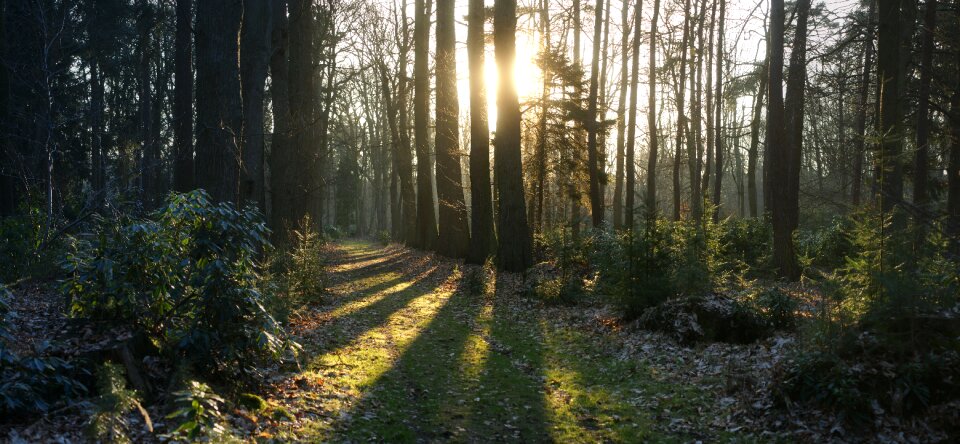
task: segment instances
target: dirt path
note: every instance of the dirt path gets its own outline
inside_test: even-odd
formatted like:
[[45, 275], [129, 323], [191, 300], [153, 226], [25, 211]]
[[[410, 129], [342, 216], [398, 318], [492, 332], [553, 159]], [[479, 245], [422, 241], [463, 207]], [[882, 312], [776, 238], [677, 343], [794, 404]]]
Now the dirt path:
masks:
[[338, 244], [332, 263], [331, 293], [325, 305], [316, 307], [296, 323], [296, 333], [308, 359], [304, 371], [278, 380], [272, 401], [286, 407], [297, 419], [279, 428], [274, 437], [316, 441], [345, 441], [572, 442], [668, 440], [685, 441], [730, 435], [721, 427], [709, 426], [715, 416], [703, 414], [717, 407], [710, 394], [625, 354], [623, 346], [599, 321], [596, 310], [579, 307], [543, 308], [537, 301], [521, 296], [521, 276], [490, 274], [486, 291], [475, 276], [481, 269], [400, 248], [385, 248], [356, 240]]

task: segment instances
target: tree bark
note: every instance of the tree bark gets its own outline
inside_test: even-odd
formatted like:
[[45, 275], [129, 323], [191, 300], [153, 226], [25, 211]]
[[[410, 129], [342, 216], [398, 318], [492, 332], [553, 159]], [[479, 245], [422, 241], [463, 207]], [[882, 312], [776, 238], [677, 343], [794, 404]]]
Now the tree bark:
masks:
[[623, 198], [624, 164], [627, 113], [626, 108], [627, 94], [629, 87], [628, 81], [629, 75], [629, 53], [628, 49], [629, 43], [629, 0], [624, 0], [621, 9], [622, 14], [621, 19], [621, 72], [620, 93], [618, 102], [617, 139], [617, 146], [615, 170], [615, 178], [613, 202], [613, 220], [614, 228], [619, 229], [623, 227]]
[[851, 202], [854, 207], [858, 207], [861, 202], [866, 136], [867, 112], [870, 84], [871, 68], [873, 64], [873, 26], [875, 2], [870, 2], [868, 13], [868, 23], [864, 33], [864, 53], [858, 103], [858, 114], [856, 120], [856, 140], [853, 163], [853, 174], [851, 188]]
[[660, 0], [654, 0], [653, 15], [651, 21], [649, 49], [649, 62], [648, 69], [649, 81], [648, 104], [648, 117], [649, 146], [647, 176], [646, 205], [647, 212], [648, 226], [652, 226], [656, 220], [658, 211], [656, 190], [657, 186], [657, 168], [659, 141], [656, 120], [656, 94], [657, 90], [656, 67], [656, 49], [657, 25], [660, 9]]
[[604, 0], [597, 0], [595, 5], [594, 30], [590, 87], [588, 101], [587, 126], [588, 134], [588, 141], [587, 146], [588, 156], [589, 195], [591, 206], [592, 223], [594, 228], [599, 228], [603, 225], [604, 213], [603, 197], [600, 191], [600, 172], [598, 166], [598, 140], [599, 124], [597, 120], [600, 58], [602, 36], [603, 14], [603, 6]]
[[526, 218], [521, 156], [521, 117], [517, 93], [513, 78], [516, 50], [516, 0], [495, 0], [494, 31], [495, 55], [499, 78], [497, 107], [498, 113], [495, 143], [495, 165], [496, 183], [498, 190], [498, 265], [506, 271], [519, 272], [532, 266], [532, 242]]
[[241, 201], [254, 201], [262, 211], [266, 211], [265, 203], [264, 164], [265, 139], [264, 132], [264, 102], [265, 82], [268, 72], [271, 54], [272, 14], [270, 0], [243, 0], [244, 15], [241, 36], [240, 62], [243, 106], [243, 128]]
[[673, 221], [679, 221], [681, 217], [681, 183], [680, 176], [683, 145], [683, 136], [686, 126], [685, 101], [685, 88], [687, 57], [690, 27], [690, 0], [685, 0], [684, 5], [684, 27], [682, 41], [680, 49], [680, 69], [679, 76], [677, 80], [678, 85], [676, 97], [677, 121], [677, 131], [675, 149], [675, 155], [673, 169]]
[[787, 176], [789, 175], [791, 154], [786, 132], [786, 122], [783, 93], [784, 39], [785, 12], [783, 0], [772, 0], [770, 22], [770, 55], [768, 71], [769, 75], [769, 94], [767, 116], [767, 141], [770, 151], [770, 167], [771, 189], [773, 193], [771, 197], [771, 213], [773, 225], [773, 239], [774, 245], [773, 258], [781, 276], [792, 281], [799, 275], [789, 219], [789, 197]]
[[922, 209], [928, 204], [929, 137], [930, 129], [929, 102], [933, 70], [934, 37], [936, 28], [937, 8], [937, 0], [927, 0], [925, 9], [920, 66], [920, 82], [918, 94], [916, 137], [917, 150], [915, 156], [913, 184], [913, 204]]
[[446, 256], [456, 258], [466, 258], [469, 247], [469, 232], [462, 181], [459, 140], [459, 104], [456, 85], [456, 54], [454, 0], [437, 0], [437, 9], [436, 90], [436, 174], [439, 208], [439, 227], [437, 251]]
[[[786, 96], [784, 104], [786, 124], [786, 146], [788, 151], [786, 183], [786, 200], [780, 203], [786, 208], [787, 223], [791, 234], [798, 228], [799, 218], [799, 198], [800, 176], [802, 165], [803, 132], [804, 120], [806, 75], [806, 51], [807, 29], [811, 0], [798, 0], [796, 7], [796, 20], [795, 33], [789, 66]], [[800, 271], [796, 263], [796, 258], [793, 258], [795, 269], [783, 276], [793, 280], [798, 279]]]
[[435, 204], [433, 193], [433, 172], [429, 141], [429, 104], [430, 100], [429, 75], [429, 37], [431, 0], [415, 0], [415, 18], [414, 41], [415, 54], [414, 67], [414, 133], [416, 146], [417, 168], [417, 236], [416, 247], [429, 250], [435, 249], [437, 240], [437, 228], [434, 210]]
[[138, 33], [136, 52], [137, 52], [137, 74], [138, 110], [141, 150], [141, 184], [143, 196], [143, 203], [145, 207], [152, 208], [157, 204], [159, 197], [160, 164], [159, 147], [159, 141], [154, 140], [153, 121], [153, 98], [151, 80], [151, 65], [153, 50], [152, 33], [155, 20], [153, 6], [144, 1], [139, 1], [137, 5], [139, 12], [136, 25]]
[[174, 190], [181, 192], [190, 191], [194, 186], [193, 119], [193, 86], [192, 9], [192, 0], [176, 0], [176, 21], [174, 62], [175, 66], [173, 117], [175, 153], [174, 168]]
[[[900, 2], [889, 0], [878, 1], [879, 11], [878, 56], [878, 78], [881, 85], [880, 114], [878, 134], [882, 135], [877, 159], [880, 207], [882, 212], [889, 213], [903, 200], [903, 167], [900, 157], [902, 153], [903, 142], [901, 90], [901, 45], [900, 40], [902, 28]], [[895, 221], [894, 226], [901, 225]]]
[[757, 166], [760, 142], [759, 140], [762, 112], [768, 79], [768, 67], [769, 63], [765, 60], [753, 109], [753, 118], [751, 124], [751, 140], [748, 155], [747, 180], [747, 188], [750, 217], [754, 218], [758, 217], [759, 213], [757, 190]]
[[213, 200], [224, 202], [238, 202], [240, 155], [237, 139], [242, 129], [242, 109], [239, 67], [239, 35], [242, 13], [242, 0], [197, 0], [197, 146], [196, 173], [197, 185], [207, 191]]
[[723, 142], [723, 76], [724, 38], [725, 28], [726, 0], [718, 0], [720, 4], [717, 42], [715, 90], [714, 98], [715, 102], [715, 108], [714, 115], [716, 120], [713, 126], [715, 133], [714, 139], [715, 145], [715, 179], [712, 203], [716, 206], [713, 210], [713, 219], [716, 223], [719, 219], [722, 191], [724, 151]]
[[472, 220], [469, 259], [470, 263], [481, 264], [494, 252], [495, 242], [493, 219], [492, 194], [490, 176], [490, 147], [486, 88], [484, 80], [484, 50], [485, 9], [483, 0], [469, 0], [467, 48], [470, 77], [470, 171]]
[[639, 84], [639, 50], [642, 34], [641, 20], [642, 16], [642, 0], [637, 0], [634, 17], [634, 40], [632, 46], [632, 63], [630, 105], [626, 153], [626, 190], [624, 226], [631, 231], [634, 227], [635, 187], [636, 174], [635, 169], [635, 155], [637, 116], [637, 108]]

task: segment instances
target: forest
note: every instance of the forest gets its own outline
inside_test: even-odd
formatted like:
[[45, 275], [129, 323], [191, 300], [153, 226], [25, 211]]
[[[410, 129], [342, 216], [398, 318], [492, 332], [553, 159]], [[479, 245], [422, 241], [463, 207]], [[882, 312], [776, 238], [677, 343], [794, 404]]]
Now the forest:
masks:
[[0, 442], [957, 442], [960, 438], [960, 0], [0, 0]]

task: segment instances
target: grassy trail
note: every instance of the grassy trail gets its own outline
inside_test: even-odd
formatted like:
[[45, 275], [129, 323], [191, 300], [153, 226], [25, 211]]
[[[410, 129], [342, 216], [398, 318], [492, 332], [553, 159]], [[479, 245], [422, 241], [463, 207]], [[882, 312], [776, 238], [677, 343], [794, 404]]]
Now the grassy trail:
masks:
[[537, 302], [519, 295], [519, 276], [491, 276], [486, 291], [467, 277], [478, 269], [413, 251], [352, 240], [340, 243], [331, 265], [332, 281], [330, 298], [298, 322], [298, 335], [309, 363], [300, 373], [279, 382], [276, 399], [298, 418], [278, 432], [277, 438], [309, 441], [464, 442], [685, 442], [707, 438], [734, 438], [710, 433], [703, 405], [713, 404], [701, 390], [653, 370], [640, 361], [619, 357], [617, 347], [602, 331], [571, 320], [578, 319], [576, 307], [542, 308]]

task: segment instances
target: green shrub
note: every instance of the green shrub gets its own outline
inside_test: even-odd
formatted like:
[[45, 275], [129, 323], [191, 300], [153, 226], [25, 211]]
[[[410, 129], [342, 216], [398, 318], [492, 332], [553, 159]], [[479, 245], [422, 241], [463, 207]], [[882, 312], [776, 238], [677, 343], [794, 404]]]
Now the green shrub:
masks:
[[311, 224], [307, 217], [301, 225], [301, 229], [294, 232], [294, 246], [288, 254], [291, 265], [286, 274], [286, 294], [290, 297], [302, 304], [319, 303], [326, 292], [326, 285], [325, 262], [323, 254], [323, 248], [324, 242], [321, 236], [310, 228]]
[[101, 366], [97, 374], [97, 383], [98, 397], [92, 402], [93, 407], [87, 430], [97, 442], [121, 443], [132, 442], [128, 436], [130, 425], [127, 420], [127, 414], [136, 409], [143, 418], [148, 430], [152, 433], [153, 427], [150, 416], [138, 401], [136, 392], [126, 388], [126, 381], [121, 367], [108, 362]]
[[790, 329], [795, 328], [798, 318], [798, 311], [800, 307], [800, 302], [780, 287], [776, 286], [762, 290], [756, 297], [755, 302], [759, 309], [768, 319], [772, 327], [779, 330]]
[[62, 242], [58, 239], [44, 239], [57, 229], [59, 221], [48, 221], [45, 214], [37, 208], [30, 208], [18, 215], [0, 218], [0, 263], [4, 264], [0, 269], [0, 281], [9, 282], [14, 282], [24, 278], [49, 276], [53, 272], [57, 270], [55, 259], [62, 250]]
[[801, 230], [797, 238], [797, 249], [799, 254], [807, 258], [811, 265], [831, 269], [839, 267], [844, 265], [845, 258], [855, 253], [855, 246], [851, 238], [852, 221], [845, 217], [836, 217], [824, 228], [813, 230]]
[[770, 225], [762, 218], [745, 219], [733, 218], [727, 218], [714, 226], [720, 248], [719, 255], [723, 263], [723, 268], [735, 274], [745, 276], [761, 276], [768, 275], [770, 271], [769, 266], [772, 250], [772, 233]]
[[133, 328], [144, 333], [175, 361], [188, 361], [202, 373], [230, 378], [248, 374], [255, 364], [269, 358], [278, 359], [292, 344], [285, 340], [281, 328], [265, 307], [271, 297], [259, 292], [260, 266], [256, 258], [269, 246], [266, 237], [268, 232], [259, 213], [253, 207], [239, 210], [227, 203], [213, 204], [202, 190], [184, 194], [170, 194], [165, 205], [145, 220], [127, 220], [118, 224], [100, 220], [101, 231], [95, 239], [77, 242], [76, 250], [68, 256], [65, 267], [69, 275], [62, 286], [69, 298], [71, 315]]
[[221, 436], [226, 432], [222, 424], [224, 419], [220, 411], [224, 400], [219, 396], [206, 384], [197, 381], [189, 380], [184, 389], [173, 393], [176, 410], [166, 416], [166, 419], [174, 421], [175, 426], [166, 436], [171, 439], [185, 438], [190, 441], [196, 441], [202, 438], [215, 438]]
[[659, 223], [638, 234], [629, 232], [622, 237], [623, 248], [625, 263], [615, 272], [619, 273], [617, 291], [613, 293], [615, 302], [626, 318], [630, 319], [640, 316], [645, 309], [658, 305], [675, 295], [678, 291], [674, 281], [676, 262], [671, 250], [669, 233]]
[[393, 239], [389, 230], [381, 230], [376, 233], [376, 237], [379, 243], [383, 245], [389, 245], [393, 240]]
[[542, 301], [545, 305], [573, 305], [582, 299], [584, 292], [582, 281], [575, 278], [569, 278], [557, 277], [559, 278], [549, 279], [539, 282], [536, 286], [534, 290], [536, 297]]

